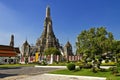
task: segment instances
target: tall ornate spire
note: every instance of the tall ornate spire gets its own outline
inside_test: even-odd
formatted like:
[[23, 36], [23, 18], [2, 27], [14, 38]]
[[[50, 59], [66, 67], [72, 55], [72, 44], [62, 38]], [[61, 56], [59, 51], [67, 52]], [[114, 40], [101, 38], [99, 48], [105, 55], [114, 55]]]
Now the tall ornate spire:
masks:
[[11, 35], [11, 37], [10, 46], [14, 47], [14, 35]]
[[52, 47], [54, 47], [58, 49], [60, 46], [59, 47], [59, 42], [57, 38], [55, 37], [52, 26], [52, 20], [50, 14], [50, 8], [48, 5], [46, 8], [46, 14], [44, 24], [44, 29], [41, 36], [37, 41], [36, 44], [37, 50], [39, 53], [43, 53], [45, 49]]
[[51, 7], [47, 6], [46, 11], [46, 17], [50, 17], [50, 8]]
[[[48, 24], [52, 25], [52, 21], [50, 15], [50, 7], [48, 5], [46, 8], [46, 15], [44, 23], [44, 29], [42, 33], [42, 36], [40, 37], [46, 37], [47, 35], [48, 28], [46, 28], [50, 25]], [[52, 27], [52, 26], [51, 25], [51, 27]]]

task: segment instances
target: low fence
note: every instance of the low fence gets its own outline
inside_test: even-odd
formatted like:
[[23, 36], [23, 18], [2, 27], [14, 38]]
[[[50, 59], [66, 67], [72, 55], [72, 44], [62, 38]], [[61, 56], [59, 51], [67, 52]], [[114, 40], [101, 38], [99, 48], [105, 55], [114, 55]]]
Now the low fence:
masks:
[[[28, 62], [35, 62], [39, 61], [44, 60], [50, 61], [52, 59], [54, 61], [58, 61], [56, 62], [63, 61], [79, 61], [82, 57], [78, 55], [68, 56], [54, 55], [49, 55], [45, 56], [39, 56], [39, 58], [37, 60], [35, 56], [32, 56], [28, 57]], [[21, 57], [21, 62], [24, 62], [25, 61], [25, 57]]]
[[45, 60], [50, 61], [50, 59], [53, 58], [53, 61], [58, 61], [56, 62], [61, 61], [65, 61], [63, 60], [72, 61], [79, 61], [82, 57], [78, 55], [68, 56], [64, 56], [66, 57], [59, 55], [54, 55], [51, 57], [51, 55], [47, 55], [49, 56], [39, 56], [40, 58], [40, 60], [47, 59]]
[[77, 55], [75, 56], [68, 56], [67, 60], [68, 58], [68, 61], [79, 61], [82, 57]]

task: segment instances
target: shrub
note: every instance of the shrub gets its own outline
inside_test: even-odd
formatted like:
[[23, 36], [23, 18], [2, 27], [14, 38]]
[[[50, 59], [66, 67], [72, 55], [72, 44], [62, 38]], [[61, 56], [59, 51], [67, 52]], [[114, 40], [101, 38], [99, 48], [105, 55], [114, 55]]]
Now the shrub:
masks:
[[92, 72], [97, 73], [98, 71], [99, 70], [95, 67], [92, 67], [91, 71], [92, 69]]
[[79, 66], [80, 71], [83, 67], [84, 65], [81, 61], [79, 62], [78, 62], [74, 65]]
[[70, 63], [67, 65], [67, 69], [71, 71], [71, 70], [75, 70], [75, 64], [74, 63]]
[[101, 63], [102, 62], [102, 58], [100, 58], [97, 60]]
[[79, 66], [80, 71], [83, 67], [84, 66]]
[[91, 58], [87, 58], [86, 62], [87, 61], [88, 62], [92, 62], [92, 59]]
[[103, 63], [100, 65], [105, 66], [115, 66], [117, 64], [114, 62], [109, 62], [107, 63]]
[[106, 58], [105, 63], [108, 63], [109, 61], [109, 59], [107, 59]]
[[100, 68], [100, 71], [103, 72], [108, 72], [108, 69]]
[[47, 65], [47, 64], [46, 60], [42, 60], [41, 63], [41, 65]]
[[117, 69], [116, 69], [112, 71], [112, 75], [113, 74], [119, 73]]
[[120, 62], [116, 63], [116, 66], [119, 67], [120, 67]]
[[112, 74], [120, 73], [118, 71], [118, 68], [116, 67], [110, 67], [109, 70], [112, 71]]
[[87, 64], [83, 65], [83, 68], [88, 69], [92, 68], [92, 64]]
[[115, 58], [111, 58], [111, 61], [114, 62], [115, 62]]
[[109, 70], [112, 71], [117, 67], [110, 67]]
[[48, 66], [66, 66], [67, 63], [63, 62], [58, 62], [58, 64], [55, 62], [52, 63], [54, 64], [48, 64]]
[[73, 71], [76, 72], [77, 72], [81, 70], [82, 69], [77, 68]]
[[56, 64], [60, 63], [58, 61], [54, 61], [55, 65]]
[[120, 76], [120, 73], [116, 73], [115, 76]]

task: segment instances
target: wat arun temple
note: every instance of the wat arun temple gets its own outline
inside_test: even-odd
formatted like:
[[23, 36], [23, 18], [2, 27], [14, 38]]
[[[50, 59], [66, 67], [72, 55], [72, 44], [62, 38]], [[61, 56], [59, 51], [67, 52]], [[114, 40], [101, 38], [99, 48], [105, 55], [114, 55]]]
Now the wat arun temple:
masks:
[[51, 47], [53, 47], [59, 49], [60, 47], [59, 41], [56, 37], [53, 31], [52, 24], [52, 20], [50, 14], [50, 8], [51, 7], [47, 6], [46, 11], [46, 16], [44, 22], [44, 29], [41, 36], [40, 35], [40, 39], [39, 37], [36, 43], [37, 51], [37, 52], [42, 53], [46, 50], [44, 49], [47, 49]]
[[[48, 5], [46, 8], [46, 14], [44, 22], [44, 27], [43, 31], [41, 35], [36, 41], [35, 45], [30, 45], [27, 40], [23, 43], [21, 48], [20, 51], [18, 47], [14, 47], [14, 35], [11, 35], [11, 40], [9, 45], [0, 45], [0, 64], [4, 64], [19, 63], [26, 63], [39, 62], [44, 60], [44, 58], [47, 62], [47, 63], [51, 64], [54, 62], [52, 61], [57, 61], [57, 62], [65, 60], [70, 61], [76, 61], [80, 59], [79, 56], [74, 55], [72, 51], [72, 46], [68, 40], [64, 46], [62, 46], [60, 45], [59, 41], [56, 37], [54, 33], [52, 23], [52, 19], [50, 13], [50, 8]], [[55, 48], [60, 51], [61, 55], [55, 55], [51, 54], [47, 56], [45, 55], [44, 54], [45, 50], [50, 48]], [[4, 52], [5, 54], [2, 53]]]
[[28, 41], [27, 40], [23, 43], [22, 47], [21, 51], [22, 49], [22, 57], [27, 58], [32, 57], [30, 56], [35, 56], [35, 60], [36, 62], [42, 60], [44, 55], [44, 51], [49, 48], [54, 48], [58, 49], [63, 57], [66, 58], [69, 56], [72, 56], [73, 54], [72, 50], [72, 46], [68, 40], [67, 43], [63, 46], [60, 45], [59, 41], [56, 37], [54, 33], [52, 23], [52, 19], [50, 13], [50, 8], [48, 5], [46, 8], [46, 14], [44, 22], [44, 27], [43, 31], [41, 35], [37, 40], [35, 46], [33, 46], [29, 45]]

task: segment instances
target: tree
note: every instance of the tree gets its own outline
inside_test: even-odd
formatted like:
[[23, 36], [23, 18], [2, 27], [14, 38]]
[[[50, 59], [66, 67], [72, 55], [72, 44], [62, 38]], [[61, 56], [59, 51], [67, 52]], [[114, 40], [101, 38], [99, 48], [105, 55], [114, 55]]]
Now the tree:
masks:
[[50, 54], [57, 55], [61, 55], [60, 51], [57, 49], [53, 47], [51, 48], [49, 48], [44, 51], [44, 54], [47, 55], [52, 55]]
[[120, 63], [120, 41], [114, 41], [114, 43], [113, 44], [115, 45], [113, 45], [114, 55], [116, 63]]
[[[44, 52], [45, 55], [51, 55], [50, 62], [49, 64], [52, 64], [53, 62], [53, 55], [61, 55], [60, 51], [57, 49], [53, 47], [46, 49]], [[57, 60], [58, 60], [58, 59], [57, 58]]]
[[102, 55], [102, 54], [110, 52], [113, 52], [113, 47], [112, 47], [114, 39], [113, 35], [112, 33], [107, 31], [105, 27], [101, 27], [97, 28], [91, 28], [88, 30], [84, 30], [78, 35], [76, 45], [77, 50], [76, 51], [77, 54], [83, 54], [83, 56], [86, 55], [85, 61], [88, 57], [93, 59], [96, 58], [98, 59], [98, 55], [100, 59]]

